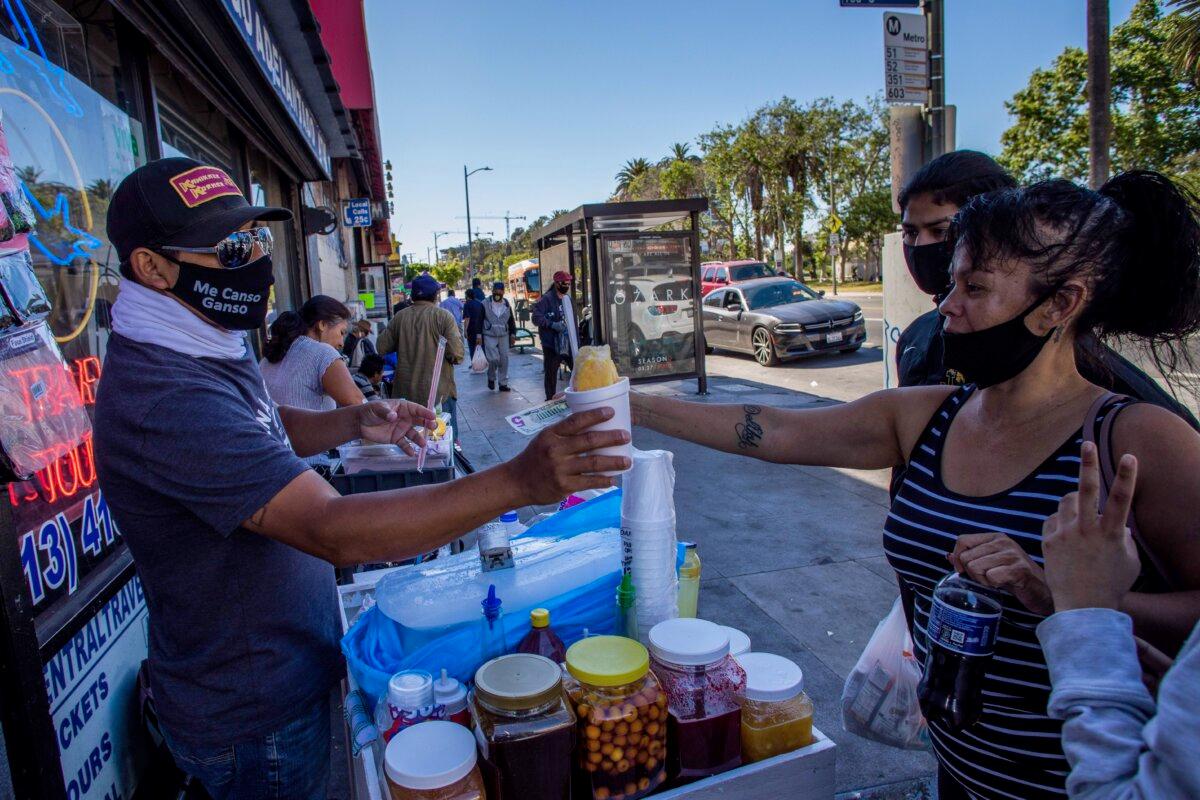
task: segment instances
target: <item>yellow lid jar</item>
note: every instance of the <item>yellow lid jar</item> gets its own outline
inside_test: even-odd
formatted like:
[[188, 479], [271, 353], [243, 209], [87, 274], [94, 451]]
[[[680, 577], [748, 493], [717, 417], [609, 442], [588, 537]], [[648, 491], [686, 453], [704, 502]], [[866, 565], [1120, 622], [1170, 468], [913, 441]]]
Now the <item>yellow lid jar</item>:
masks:
[[566, 654], [564, 685], [578, 720], [576, 755], [576, 783], [583, 786], [593, 800], [607, 800], [620, 797], [624, 800], [635, 800], [655, 791], [666, 778], [667, 734], [667, 700], [655, 676], [649, 669], [649, 655], [645, 647], [635, 640], [616, 636], [597, 636], [583, 639], [571, 646]]

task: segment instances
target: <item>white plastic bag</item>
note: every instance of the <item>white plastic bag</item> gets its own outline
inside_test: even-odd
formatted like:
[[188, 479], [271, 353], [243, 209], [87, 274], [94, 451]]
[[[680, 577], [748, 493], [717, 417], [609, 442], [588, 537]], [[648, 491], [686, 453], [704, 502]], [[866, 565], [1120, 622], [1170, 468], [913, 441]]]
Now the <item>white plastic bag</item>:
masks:
[[900, 598], [897, 598], [890, 612], [878, 625], [846, 682], [842, 694], [842, 717], [845, 730], [867, 739], [903, 749], [922, 750], [930, 747], [927, 726], [918, 702], [917, 690], [922, 674], [922, 668], [915, 658]]
[[487, 371], [488, 363], [482, 345], [476, 349], [475, 354], [472, 359], [470, 368], [472, 373], [483, 373]]

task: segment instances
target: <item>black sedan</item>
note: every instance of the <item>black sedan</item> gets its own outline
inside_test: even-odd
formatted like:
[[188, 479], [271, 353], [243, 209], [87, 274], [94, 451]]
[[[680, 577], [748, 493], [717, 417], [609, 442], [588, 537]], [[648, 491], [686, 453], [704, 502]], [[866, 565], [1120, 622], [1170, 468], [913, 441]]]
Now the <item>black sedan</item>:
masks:
[[719, 348], [749, 353], [763, 366], [775, 366], [785, 359], [832, 350], [851, 352], [859, 349], [866, 340], [865, 322], [859, 306], [853, 302], [825, 299], [824, 295], [791, 278], [773, 277], [747, 281], [711, 292], [702, 301], [703, 325], [707, 349]]

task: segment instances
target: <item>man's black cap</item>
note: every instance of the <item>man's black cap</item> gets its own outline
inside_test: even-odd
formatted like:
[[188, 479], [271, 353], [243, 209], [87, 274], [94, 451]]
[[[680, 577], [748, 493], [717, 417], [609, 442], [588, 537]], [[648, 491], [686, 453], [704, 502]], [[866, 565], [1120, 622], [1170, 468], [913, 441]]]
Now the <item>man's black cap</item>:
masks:
[[251, 220], [283, 221], [292, 219], [292, 213], [285, 208], [250, 205], [239, 188], [224, 170], [192, 159], [178, 157], [160, 159], [141, 166], [124, 178], [114, 193], [107, 214], [107, 231], [109, 240], [115, 246], [122, 266], [126, 264], [133, 250], [139, 247], [155, 248], [171, 245], [182, 247], [211, 247]]

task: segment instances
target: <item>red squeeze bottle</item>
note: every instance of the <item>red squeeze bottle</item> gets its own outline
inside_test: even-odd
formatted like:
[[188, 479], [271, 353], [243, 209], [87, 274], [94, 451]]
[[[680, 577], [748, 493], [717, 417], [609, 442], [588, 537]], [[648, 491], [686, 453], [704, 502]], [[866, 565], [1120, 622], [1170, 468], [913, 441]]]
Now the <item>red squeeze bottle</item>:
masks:
[[550, 627], [550, 619], [549, 610], [542, 608], [537, 608], [530, 611], [531, 631], [520, 641], [515, 652], [539, 655], [550, 659], [557, 664], [562, 664], [565, 660], [565, 648], [563, 643]]

